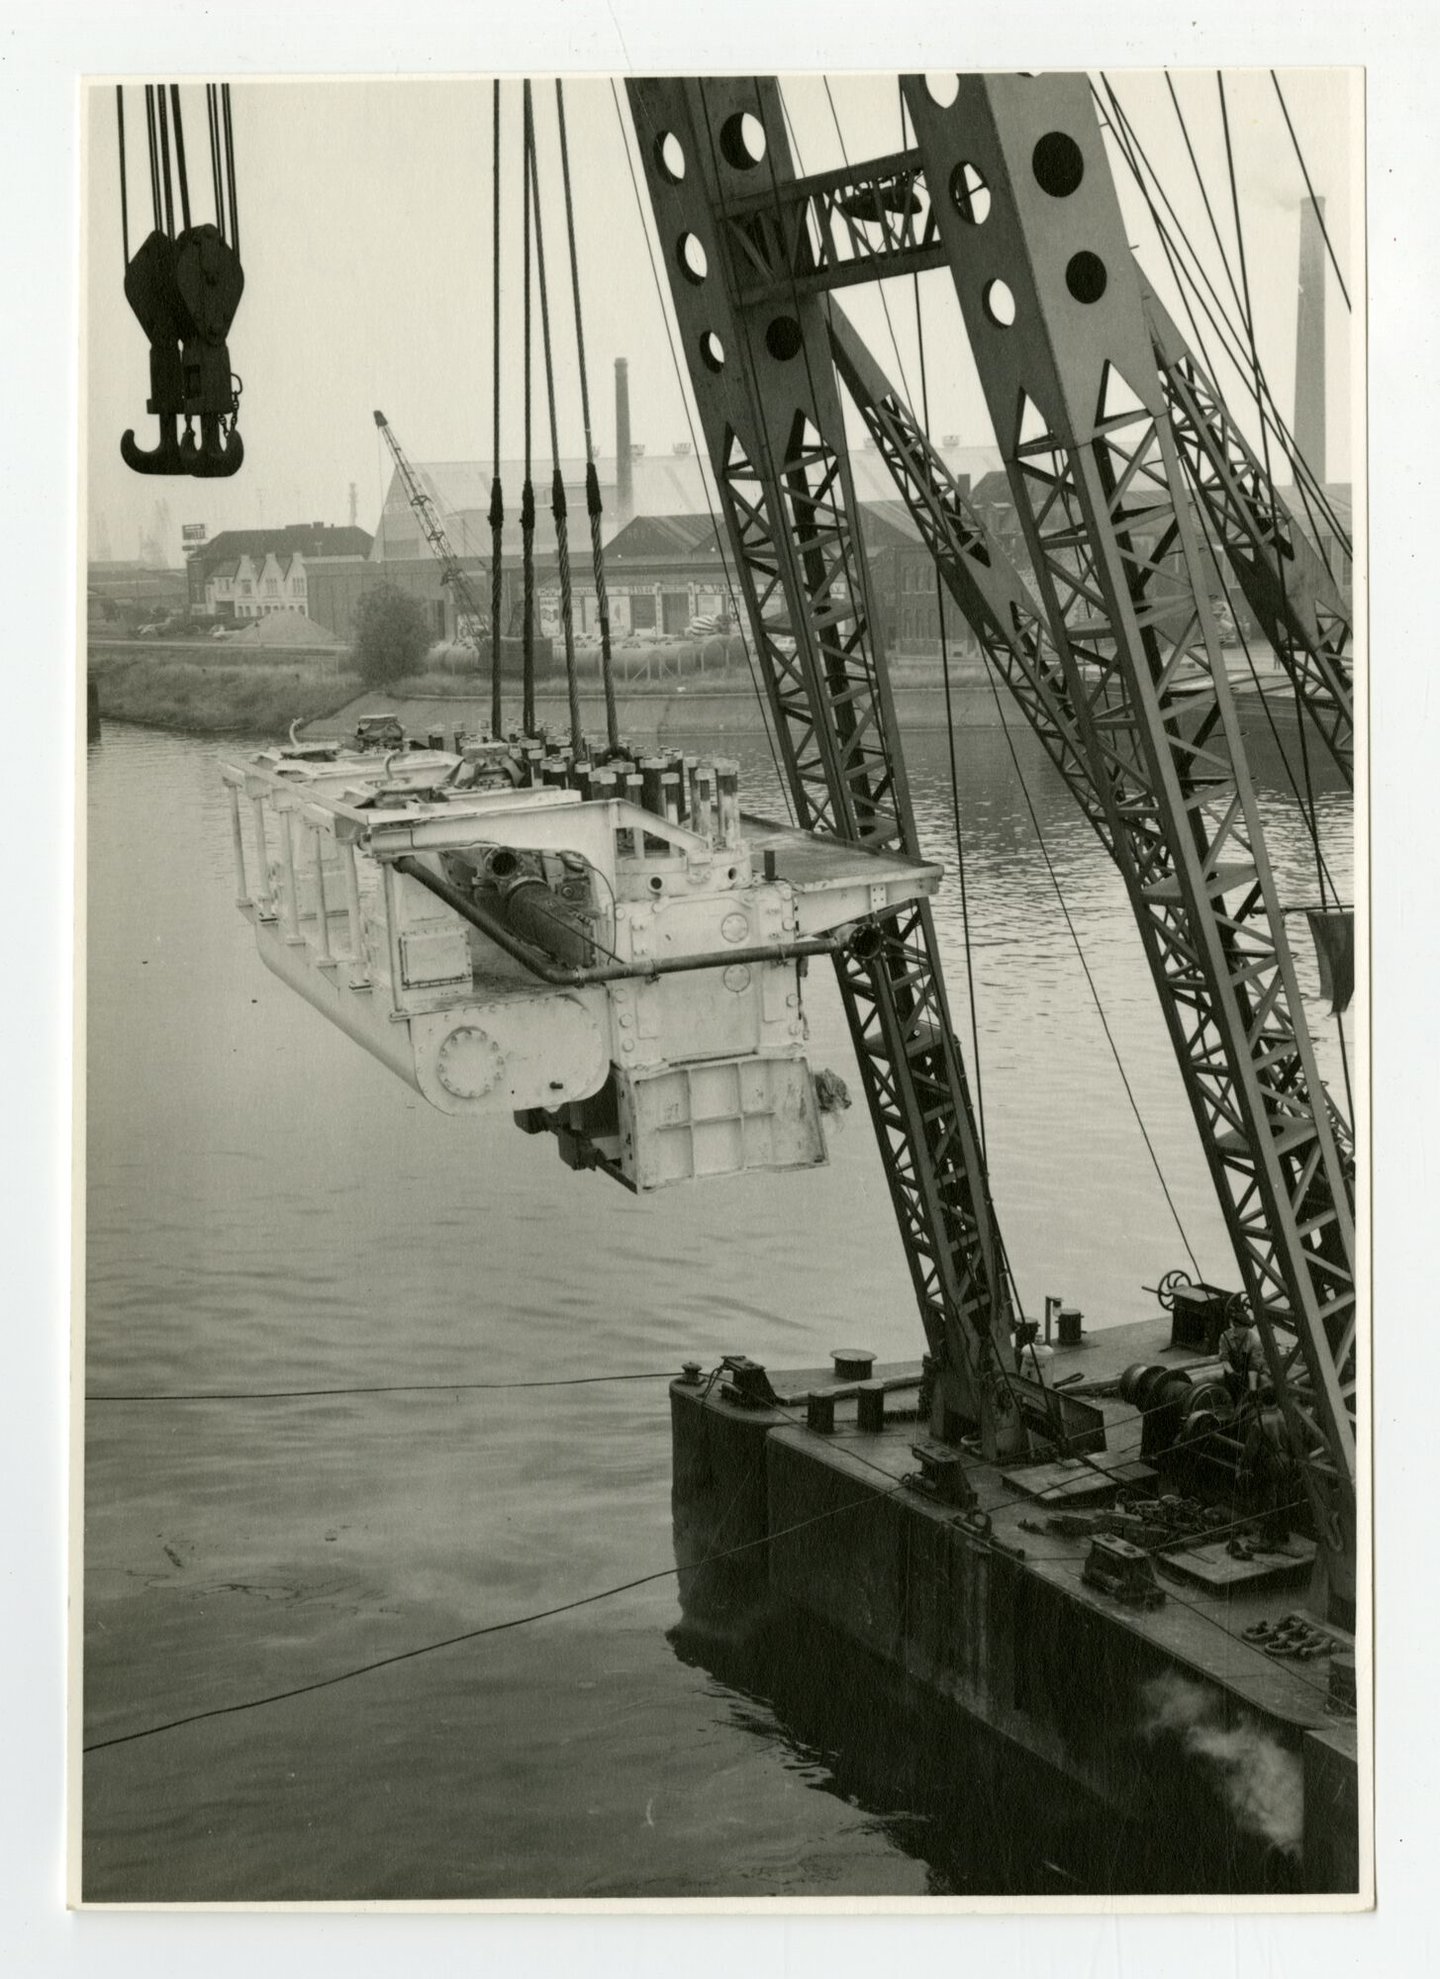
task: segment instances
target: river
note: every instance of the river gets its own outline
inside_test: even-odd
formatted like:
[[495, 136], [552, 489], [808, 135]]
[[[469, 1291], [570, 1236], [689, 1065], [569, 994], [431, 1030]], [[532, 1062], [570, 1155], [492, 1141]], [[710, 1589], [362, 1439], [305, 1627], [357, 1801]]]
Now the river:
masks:
[[[404, 1650], [571, 1602], [670, 1565], [668, 1407], [662, 1378], [484, 1392], [442, 1386], [664, 1371], [738, 1350], [779, 1368], [816, 1364], [843, 1343], [910, 1360], [923, 1342], [864, 1105], [843, 1117], [829, 1167], [791, 1178], [743, 1178], [635, 1199], [604, 1179], [565, 1171], [548, 1139], [441, 1117], [264, 970], [234, 904], [229, 829], [214, 742], [110, 726], [89, 758], [88, 935], [85, 1734], [90, 1743], [305, 1685]], [[84, 1894], [116, 1901], [893, 1895], [1045, 1886], [1039, 1841], [997, 1865], [961, 1801], [937, 1809], [800, 1729], [778, 1699], [733, 1685], [676, 1650], [674, 1581], [662, 1577], [630, 1592], [289, 1698], [93, 1752], [84, 1765]], [[1062, 786], [1030, 741], [986, 728], [957, 737], [981, 1090], [996, 1203], [1025, 1309], [1056, 1293], [1100, 1327], [1154, 1310], [1145, 1286], [1187, 1260], [1177, 1216], [1204, 1275], [1232, 1284], [1236, 1276], [1122, 888]], [[922, 737], [909, 755], [925, 848], [955, 870], [949, 765], [943, 737]], [[1260, 784], [1282, 900], [1314, 901], [1313, 855], [1270, 765]], [[811, 975], [812, 1059], [859, 1085], [832, 980]], [[1175, 1209], [1167, 1206], [1030, 823], [1026, 791]], [[956, 1020], [968, 1047], [971, 1019], [958, 888], [949, 880], [937, 905]], [[1346, 900], [1352, 872], [1349, 801], [1328, 788], [1319, 799], [1325, 856]], [[1342, 1092], [1339, 1053], [1307, 942], [1296, 956], [1324, 1071]], [[743, 767], [751, 809], [780, 802], [758, 737]], [[411, 1383], [432, 1391], [244, 1400], [255, 1389], [352, 1389]], [[986, 1787], [989, 1822], [1006, 1824], [1004, 1768]], [[241, 1399], [107, 1401], [202, 1391]]]

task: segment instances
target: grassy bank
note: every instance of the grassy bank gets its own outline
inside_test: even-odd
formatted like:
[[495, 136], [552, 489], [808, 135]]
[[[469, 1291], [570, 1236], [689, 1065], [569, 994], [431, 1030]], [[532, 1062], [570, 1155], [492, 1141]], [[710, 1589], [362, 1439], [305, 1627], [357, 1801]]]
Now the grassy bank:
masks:
[[358, 676], [307, 660], [263, 665], [160, 659], [151, 650], [131, 656], [91, 654], [88, 670], [98, 686], [102, 718], [201, 733], [236, 733], [279, 738], [294, 720], [312, 720], [332, 713], [362, 690]]
[[[98, 687], [101, 718], [192, 732], [283, 739], [292, 722], [324, 721], [366, 690], [357, 673], [337, 668], [337, 658], [264, 652], [238, 657], [212, 650], [167, 651], [149, 643], [132, 647], [94, 647], [89, 654], [89, 672]], [[617, 651], [617, 686], [638, 732], [650, 733], [656, 720], [640, 711], [671, 702], [678, 715], [711, 697], [750, 699], [755, 691], [750, 670], [722, 653], [704, 655], [678, 641], [663, 647]], [[437, 652], [424, 672], [379, 691], [383, 702], [397, 704], [435, 699], [481, 704], [488, 701], [488, 681], [468, 659], [463, 665]], [[890, 670], [895, 689], [937, 687], [941, 677], [935, 662], [901, 662]], [[579, 655], [582, 690], [589, 703], [599, 692], [598, 668], [589, 652]], [[545, 706], [564, 698], [563, 674], [555, 673], [536, 683]], [[957, 666], [956, 687], [962, 687], [977, 670], [965, 660]]]

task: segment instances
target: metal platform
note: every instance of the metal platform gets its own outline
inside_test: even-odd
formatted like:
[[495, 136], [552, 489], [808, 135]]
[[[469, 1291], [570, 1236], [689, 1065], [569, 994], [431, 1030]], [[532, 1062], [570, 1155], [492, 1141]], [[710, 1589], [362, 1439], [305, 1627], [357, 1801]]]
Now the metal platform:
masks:
[[[1306, 1808], [1306, 1885], [1347, 1889], [1358, 1840], [1355, 1718], [1330, 1709], [1329, 1654], [1302, 1663], [1269, 1655], [1243, 1632], [1298, 1605], [1311, 1549], [1298, 1545], [1278, 1585], [1262, 1555], [1251, 1572], [1216, 1569], [1216, 1538], [1181, 1539], [1153, 1557], [1164, 1598], [1154, 1607], [1131, 1606], [1083, 1579], [1091, 1537], [1050, 1526], [1054, 1514], [1090, 1513], [1138, 1468], [1140, 1428], [1137, 1412], [1113, 1390], [1123, 1370], [1139, 1360], [1198, 1370], [1215, 1362], [1169, 1345], [1169, 1317], [1087, 1333], [1079, 1346], [1056, 1348], [1050, 1377], [1075, 1383], [1104, 1418], [1110, 1484], [1089, 1463], [993, 1464], [960, 1447], [966, 1508], [920, 1489], [916, 1449], [929, 1435], [916, 1410], [922, 1369], [912, 1364], [872, 1368], [868, 1380], [838, 1379], [833, 1368], [771, 1374], [768, 1401], [741, 1397], [733, 1380], [673, 1384], [676, 1540], [688, 1617], [718, 1599], [718, 1625], [734, 1629], [747, 1604], [760, 1618], [777, 1599], [809, 1613], [1122, 1810], [1137, 1778], [1135, 1752], [1127, 1770], [1115, 1757], [1135, 1737], [1154, 1684], [1179, 1681], [1220, 1726], [1246, 1721], [1264, 1729], [1308, 1773], [1307, 1741], [1324, 1739], [1324, 1834], [1309, 1832], [1320, 1812]], [[719, 1577], [705, 1566], [708, 1554], [768, 1535]], [[1065, 1495], [1065, 1480], [1087, 1477], [1083, 1505]], [[1333, 1651], [1354, 1653], [1352, 1640], [1331, 1629]], [[1166, 1762], [1142, 1744], [1144, 1768]], [[1337, 1778], [1346, 1788], [1338, 1814], [1333, 1803]], [[811, 1397], [823, 1398], [818, 1417], [808, 1417]]]

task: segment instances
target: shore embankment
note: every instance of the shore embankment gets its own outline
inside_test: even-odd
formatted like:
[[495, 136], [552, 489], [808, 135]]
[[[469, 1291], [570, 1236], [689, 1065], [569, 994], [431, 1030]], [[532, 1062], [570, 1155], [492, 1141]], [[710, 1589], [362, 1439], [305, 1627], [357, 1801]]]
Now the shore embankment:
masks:
[[[200, 642], [96, 641], [89, 642], [88, 663], [104, 718], [191, 732], [282, 737], [294, 721], [323, 733], [342, 732], [362, 715], [393, 711], [412, 732], [460, 727], [474, 734], [488, 726], [490, 685], [475, 673], [427, 672], [383, 689], [365, 688], [344, 648], [237, 653]], [[705, 670], [677, 668], [661, 651], [646, 668], [622, 669], [616, 692], [621, 729], [634, 741], [657, 741], [669, 734], [759, 735], [764, 727], [758, 684], [744, 666]], [[946, 692], [937, 661], [897, 666], [891, 674], [898, 716], [906, 728], [943, 729], [946, 724]], [[994, 725], [999, 719], [994, 695], [978, 663], [958, 658], [952, 665], [951, 704], [957, 726]], [[569, 709], [563, 681], [552, 677], [537, 684], [537, 714], [542, 725], [568, 729]], [[599, 682], [590, 671], [579, 691], [585, 728], [604, 733], [605, 705]], [[507, 701], [518, 715], [518, 686]]]
[[[316, 735], [344, 735], [361, 716], [390, 712], [414, 735], [435, 731], [481, 733], [489, 726], [490, 685], [475, 671], [429, 671], [379, 690], [363, 685], [345, 648], [247, 651], [245, 656], [201, 642], [96, 641], [89, 644], [88, 663], [102, 718], [199, 734], [235, 734], [280, 740], [294, 723]], [[644, 670], [622, 669], [616, 686], [620, 732], [638, 745], [685, 737], [739, 738], [764, 733], [765, 720], [759, 684], [744, 665], [705, 670], [678, 668], [659, 652]], [[937, 660], [893, 663], [889, 674], [900, 733], [995, 727], [1005, 723], [1024, 727], [1019, 711], [996, 691], [980, 659], [966, 654], [952, 660], [948, 688]], [[569, 731], [569, 708], [563, 681], [552, 676], [537, 685], [538, 723], [554, 732]], [[580, 689], [581, 718], [588, 735], [605, 733], [605, 701], [595, 672], [587, 668]], [[1268, 651], [1261, 661], [1267, 702], [1283, 722], [1294, 714]], [[519, 685], [507, 685], [506, 718], [519, 717]], [[1254, 681], [1234, 678], [1241, 704], [1254, 699]]]

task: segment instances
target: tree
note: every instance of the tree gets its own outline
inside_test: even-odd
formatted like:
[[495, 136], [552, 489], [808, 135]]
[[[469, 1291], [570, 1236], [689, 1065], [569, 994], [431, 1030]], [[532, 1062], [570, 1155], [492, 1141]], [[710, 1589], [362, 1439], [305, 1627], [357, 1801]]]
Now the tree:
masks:
[[357, 612], [354, 651], [358, 673], [368, 686], [387, 686], [420, 670], [432, 638], [425, 610], [417, 598], [387, 580], [363, 592]]

